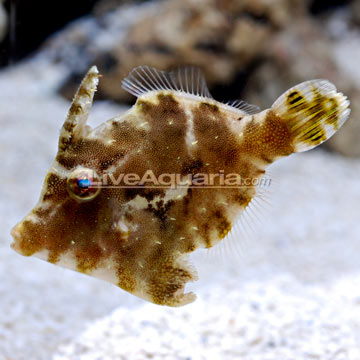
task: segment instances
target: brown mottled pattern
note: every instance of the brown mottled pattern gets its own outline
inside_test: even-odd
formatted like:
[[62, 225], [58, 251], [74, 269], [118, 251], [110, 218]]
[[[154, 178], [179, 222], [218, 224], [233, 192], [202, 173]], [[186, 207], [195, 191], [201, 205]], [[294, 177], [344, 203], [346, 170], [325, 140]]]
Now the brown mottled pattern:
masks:
[[[137, 294], [144, 292], [146, 297], [156, 303], [172, 305], [182, 304], [187, 299], [179, 290], [195, 275], [180, 263], [176, 265], [176, 255], [193, 251], [199, 246], [211, 247], [229, 232], [237, 210], [245, 208], [256, 191], [252, 187], [236, 189], [189, 189], [183, 200], [161, 201], [165, 194], [164, 190], [154, 189], [103, 189], [95, 199], [89, 202], [79, 203], [67, 195], [65, 181], [54, 174], [49, 174], [47, 180], [47, 190], [42, 198], [61, 205], [55, 215], [46, 219], [45, 225], [30, 223], [23, 228], [23, 240], [20, 246], [22, 253], [29, 255], [46, 248], [49, 252], [48, 261], [55, 263], [70, 250], [76, 260], [78, 271], [89, 273], [113, 259], [117, 265], [118, 286]], [[241, 143], [237, 135], [232, 133], [225, 112], [213, 105], [204, 103], [194, 104], [191, 108], [194, 124], [194, 134], [199, 143], [190, 157], [185, 140], [187, 121], [183, 106], [172, 96], [159, 94], [155, 102], [142, 100], [136, 104], [137, 115], [150, 124], [150, 131], [136, 128], [125, 118], [120, 123], [114, 121], [102, 134], [107, 139], [116, 139], [111, 145], [104, 145], [100, 139], [83, 139], [69, 147], [66, 153], [61, 152], [56, 158], [63, 167], [71, 169], [79, 165], [100, 171], [110, 166], [136, 148], [142, 150], [132, 154], [125, 163], [113, 172], [115, 176], [121, 173], [132, 172], [142, 176], [149, 168], [157, 175], [164, 173], [216, 173], [223, 169], [227, 173], [238, 173], [245, 177], [256, 177], [263, 173], [244, 156], [244, 151], [262, 152], [253, 147], [245, 149], [247, 143]], [[127, 238], [122, 238], [120, 233], [113, 230], [113, 226], [121, 217], [128, 218], [130, 214], [135, 223], [128, 222], [129, 229], [134, 225]], [[159, 199], [144, 209], [124, 209], [122, 205], [140, 196], [148, 201]], [[258, 133], [254, 132], [254, 139], [266, 135], [264, 129]], [[36, 244], [25, 239], [38, 239]], [[267, 139], [267, 147], [275, 137]], [[277, 127], [272, 123], [269, 132]]]
[[250, 157], [259, 158], [267, 163], [273, 162], [276, 158], [289, 155], [295, 151], [292, 145], [293, 141], [293, 136], [284, 122], [271, 110], [267, 110], [257, 115], [253, 115], [253, 119], [258, 116], [264, 119], [260, 122], [253, 121], [249, 122], [244, 131], [243, 140], [240, 146], [240, 151]]
[[93, 168], [100, 172], [110, 166], [117, 161], [123, 158], [127, 149], [120, 146], [118, 147], [111, 147], [105, 144], [99, 139], [86, 139], [72, 145], [68, 148], [66, 153], [61, 152], [57, 154], [56, 161], [67, 169], [71, 170], [79, 164], [88, 165], [88, 167]]
[[[195, 275], [187, 266], [177, 261], [178, 256], [193, 251], [200, 246], [211, 247], [229, 232], [237, 210], [245, 208], [256, 191], [252, 188], [226, 189], [189, 189], [183, 199], [164, 201], [165, 189], [102, 189], [99, 195], [90, 202], [78, 202], [67, 195], [65, 180], [52, 173], [46, 179], [47, 189], [42, 198], [61, 206], [52, 217], [48, 215], [44, 224], [23, 223], [21, 242], [17, 245], [22, 253], [30, 255], [44, 249], [49, 250], [48, 260], [54, 263], [70, 251], [76, 260], [78, 271], [91, 274], [95, 269], [103, 267], [113, 259], [117, 265], [118, 286], [155, 302], [170, 305], [179, 305], [192, 299], [192, 294], [183, 295], [181, 291], [186, 281], [193, 279]], [[259, 176], [258, 168], [242, 159], [240, 142], [229, 126], [225, 112], [210, 104], [195, 104], [190, 107], [194, 118], [194, 134], [198, 142], [195, 150], [190, 156], [185, 138], [189, 123], [183, 107], [174, 96], [159, 94], [155, 100], [139, 100], [135, 106], [138, 118], [150, 124], [150, 131], [138, 128], [131, 122], [131, 113], [120, 122], [111, 120], [109, 126], [102, 128], [102, 137], [116, 140], [108, 146], [99, 139], [82, 139], [67, 148], [67, 152], [58, 152], [57, 161], [68, 170], [80, 165], [100, 172], [128, 155], [127, 161], [113, 171], [115, 177], [122, 173], [132, 172], [141, 176], [150, 168], [156, 176], [165, 173], [203, 173], [223, 170], [227, 173], [238, 172], [244, 176]], [[123, 207], [126, 203], [139, 197], [149, 201], [147, 208], [141, 209]], [[129, 228], [129, 233], [126, 237], [113, 227], [121, 218]], [[37, 242], [29, 241], [36, 238]]]
[[44, 186], [46, 186], [47, 191], [46, 192], [43, 196], [43, 201], [50, 201], [54, 203], [60, 202], [65, 198], [69, 195], [68, 194], [66, 188], [66, 179], [60, 178], [57, 174], [49, 172], [46, 177], [45, 179]]
[[[298, 116], [299, 109], [316, 118], [324, 109], [322, 105], [310, 114], [308, 107], [300, 93], [288, 94], [289, 114], [280, 116], [271, 109], [255, 115], [241, 114], [212, 100], [184, 97], [172, 91], [156, 92], [140, 97], [132, 110], [121, 117], [110, 120], [91, 132], [84, 128], [96, 85], [97, 71], [92, 69], [83, 82], [76, 96], [60, 135], [58, 155], [45, 180], [41, 199], [30, 214], [13, 229], [13, 248], [25, 256], [46, 254], [49, 262], [62, 264], [62, 260], [69, 260], [65, 265], [78, 271], [103, 278], [136, 295], [158, 304], [173, 306], [183, 305], [194, 300], [196, 295], [190, 293], [184, 294], [185, 283], [196, 279], [196, 274], [186, 260], [186, 255], [200, 247], [212, 247], [227, 235], [238, 216], [248, 205], [256, 192], [255, 186], [249, 185], [236, 188], [213, 187], [207, 188], [199, 187], [175, 190], [146, 187], [139, 188], [103, 187], [96, 196], [86, 201], [70, 194], [72, 187], [67, 187], [67, 179], [72, 179], [72, 186], [77, 186], [76, 171], [95, 170], [100, 177], [105, 173], [117, 177], [121, 174], [137, 174], [140, 178], [150, 169], [156, 177], [162, 174], [238, 174], [244, 179], [259, 179], [264, 175], [266, 166], [277, 158], [291, 154], [294, 150], [295, 136], [301, 136], [303, 129], [297, 129], [293, 118]], [[336, 112], [333, 108], [332, 120], [326, 120], [335, 126]], [[219, 185], [219, 178], [215, 178], [215, 185]], [[315, 94], [320, 102], [324, 100]]]

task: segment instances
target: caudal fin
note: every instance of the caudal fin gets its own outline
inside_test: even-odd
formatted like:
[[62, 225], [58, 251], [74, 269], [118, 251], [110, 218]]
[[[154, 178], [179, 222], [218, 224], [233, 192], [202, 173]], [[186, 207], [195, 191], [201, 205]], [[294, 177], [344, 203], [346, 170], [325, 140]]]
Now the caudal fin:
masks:
[[349, 104], [349, 100], [341, 93], [337, 91], [335, 86], [326, 80], [310, 80], [297, 85], [287, 91], [278, 98], [272, 106], [272, 110], [285, 122], [293, 135], [295, 152], [299, 152], [309, 150], [319, 145], [331, 137], [343, 124], [347, 119], [350, 113]]

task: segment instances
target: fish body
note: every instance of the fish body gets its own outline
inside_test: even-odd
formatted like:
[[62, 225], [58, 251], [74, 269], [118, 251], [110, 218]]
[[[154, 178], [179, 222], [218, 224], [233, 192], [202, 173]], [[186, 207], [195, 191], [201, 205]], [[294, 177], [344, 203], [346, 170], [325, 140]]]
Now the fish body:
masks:
[[39, 201], [32, 211], [11, 231], [14, 238], [12, 247], [21, 254], [27, 256], [34, 255], [55, 264], [106, 280], [137, 296], [157, 304], [179, 307], [196, 299], [193, 293], [183, 293], [186, 283], [197, 279], [196, 271], [187, 261], [188, 254], [199, 248], [210, 248], [226, 238], [239, 217], [247, 208], [256, 194], [260, 180], [264, 177], [266, 167], [277, 159], [299, 151], [304, 151], [319, 145], [337, 131], [349, 115], [349, 101], [326, 80], [314, 80], [303, 83], [289, 90], [279, 97], [270, 109], [260, 111], [255, 107], [242, 102], [223, 104], [211, 98], [201, 73], [194, 69], [180, 70], [171, 74], [147, 67], [135, 68], [123, 82], [123, 87], [138, 97], [135, 105], [126, 113], [105, 122], [93, 130], [86, 123], [99, 77], [96, 67], [92, 67], [85, 77], [74, 99], [60, 134], [58, 153], [45, 179]]

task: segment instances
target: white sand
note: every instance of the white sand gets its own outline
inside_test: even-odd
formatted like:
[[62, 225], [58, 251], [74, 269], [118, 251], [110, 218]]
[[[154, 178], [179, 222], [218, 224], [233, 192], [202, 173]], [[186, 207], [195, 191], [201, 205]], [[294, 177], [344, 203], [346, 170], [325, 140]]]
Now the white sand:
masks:
[[130, 312], [122, 306], [108, 316], [91, 324], [79, 337], [69, 345], [62, 347], [54, 359], [58, 360], [75, 359], [87, 360], [108, 359], [240, 359], [259, 360], [270, 359], [274, 360], [321, 359], [360, 359], [359, 336], [359, 329], [360, 291], [360, 276], [340, 280], [329, 286], [302, 286], [290, 275], [276, 276], [264, 281], [259, 279], [238, 284], [233, 279], [222, 285], [212, 283], [212, 289], [202, 290], [200, 299], [192, 305], [178, 309], [165, 309], [148, 304]]
[[[9, 249], [10, 229], [37, 201], [43, 179], [56, 151], [58, 133], [68, 107], [67, 102], [53, 95], [53, 87], [62, 76], [58, 69], [42, 68], [36, 62], [0, 74], [0, 103], [2, 180], [0, 208], [2, 217], [0, 244], [0, 307], [0, 359], [72, 360], [109, 359], [217, 359], [286, 360], [307, 359], [358, 360], [360, 347], [360, 161], [345, 158], [319, 150], [297, 155], [279, 162], [273, 172], [277, 181], [274, 203], [252, 241], [245, 242], [241, 256], [228, 256], [228, 261], [218, 265], [213, 255], [195, 254], [194, 261], [201, 279], [190, 288], [198, 294], [197, 302], [182, 308], [172, 309], [148, 304], [111, 285], [35, 259], [22, 257]], [[123, 110], [111, 104], [101, 103], [94, 110], [93, 123], [104, 120]]]

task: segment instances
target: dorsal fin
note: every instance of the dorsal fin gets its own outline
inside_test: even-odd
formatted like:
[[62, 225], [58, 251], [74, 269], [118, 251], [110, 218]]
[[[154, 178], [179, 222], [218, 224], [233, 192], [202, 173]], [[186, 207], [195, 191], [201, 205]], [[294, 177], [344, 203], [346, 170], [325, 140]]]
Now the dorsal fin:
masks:
[[200, 69], [193, 67], [180, 68], [171, 72], [161, 71], [149, 66], [140, 66], [133, 69], [129, 74], [122, 82], [123, 89], [135, 96], [139, 97], [149, 92], [165, 90], [172, 90], [183, 93], [202, 97], [211, 98], [212, 97], [207, 87], [205, 79]]
[[92, 106], [94, 94], [96, 91], [100, 75], [96, 66], [92, 66], [87, 73], [81, 83], [74, 97], [66, 119], [61, 130], [59, 140], [59, 151], [62, 152], [68, 148], [70, 144], [80, 140], [88, 134], [90, 127], [86, 125], [87, 119]]
[[246, 113], [247, 114], [255, 114], [260, 112], [261, 111], [259, 107], [255, 105], [249, 104], [246, 102], [242, 100], [234, 100], [226, 103], [226, 105], [236, 108]]

